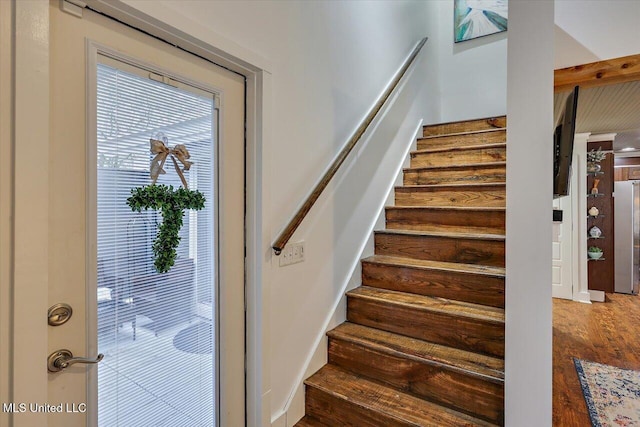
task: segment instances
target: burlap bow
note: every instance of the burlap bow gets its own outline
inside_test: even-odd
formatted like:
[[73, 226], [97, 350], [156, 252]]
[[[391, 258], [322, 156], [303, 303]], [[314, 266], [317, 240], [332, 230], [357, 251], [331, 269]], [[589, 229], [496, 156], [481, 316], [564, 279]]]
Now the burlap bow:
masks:
[[[168, 148], [162, 140], [150, 139], [150, 152], [156, 155], [151, 161], [150, 168], [150, 176], [153, 180], [152, 185], [156, 183], [159, 175], [166, 173], [163, 167], [168, 156], [170, 156], [173, 162], [175, 169], [179, 176], [185, 189], [188, 189], [187, 182], [183, 174], [184, 171], [188, 171], [193, 163], [189, 161], [190, 155], [186, 147], [182, 144], [178, 144], [172, 149]], [[176, 160], [177, 159], [183, 166], [182, 171], [180, 168]]]

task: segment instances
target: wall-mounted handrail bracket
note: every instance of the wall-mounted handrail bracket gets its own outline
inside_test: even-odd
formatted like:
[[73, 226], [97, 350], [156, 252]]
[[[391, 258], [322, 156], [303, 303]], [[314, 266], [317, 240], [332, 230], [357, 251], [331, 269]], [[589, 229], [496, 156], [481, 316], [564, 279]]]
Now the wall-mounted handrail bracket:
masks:
[[272, 245], [272, 248], [276, 256], [280, 255], [285, 246], [293, 234], [297, 229], [322, 193], [345, 160], [391, 95], [393, 93], [422, 48], [427, 40], [426, 36], [415, 47], [392, 82], [373, 107], [337, 156], [328, 169], [301, 206]]

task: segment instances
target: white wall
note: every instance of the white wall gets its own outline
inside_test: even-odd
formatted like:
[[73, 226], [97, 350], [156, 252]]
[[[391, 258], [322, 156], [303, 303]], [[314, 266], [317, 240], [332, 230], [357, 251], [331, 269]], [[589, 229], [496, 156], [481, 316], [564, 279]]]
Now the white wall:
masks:
[[[263, 187], [268, 197], [263, 208], [266, 228], [274, 239], [385, 87], [417, 41], [430, 33], [437, 19], [433, 3], [413, 1], [318, 2], [249, 1], [217, 2], [177, 1], [153, 2], [126, 0], [127, 5], [196, 36], [214, 45], [222, 45], [244, 52], [245, 58], [257, 58], [269, 73], [271, 103], [267, 117], [270, 134], [263, 143]], [[350, 279], [396, 170], [408, 141], [404, 133], [395, 134], [400, 126], [413, 132], [420, 118], [433, 123], [439, 119], [436, 61], [423, 61], [394, 106], [356, 155], [358, 163], [347, 162], [291, 241], [306, 241], [306, 259], [304, 263], [281, 268], [265, 244], [265, 287], [270, 335], [264, 338], [272, 352], [264, 357], [270, 360], [270, 411], [272, 419], [280, 421], [280, 414], [290, 403], [318, 343]], [[431, 41], [424, 47], [422, 57], [435, 58], [435, 44]]]
[[640, 27], [637, 22], [640, 15], [640, 2], [628, 0], [610, 0], [604, 1], [582, 0], [556, 0], [555, 5], [555, 32], [556, 36], [554, 68], [562, 68], [600, 60], [632, 55], [640, 53]]
[[441, 121], [446, 122], [502, 115], [506, 114], [507, 44], [508, 31], [458, 43], [453, 43], [453, 2], [437, 1], [438, 13], [438, 59], [440, 79]]
[[553, 105], [553, 1], [535, 2], [524, 0], [511, 0], [509, 4], [509, 26], [507, 99], [508, 105], [507, 156], [506, 301], [505, 408], [505, 425], [523, 427], [552, 426], [552, 368], [551, 255], [552, 157]]

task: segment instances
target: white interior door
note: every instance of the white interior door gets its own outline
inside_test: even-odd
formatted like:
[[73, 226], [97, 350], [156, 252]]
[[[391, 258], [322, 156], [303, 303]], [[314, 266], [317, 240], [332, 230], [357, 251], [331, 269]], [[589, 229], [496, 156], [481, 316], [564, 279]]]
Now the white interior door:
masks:
[[[49, 304], [65, 302], [74, 309], [70, 322], [49, 329], [48, 353], [67, 348], [77, 357], [96, 358], [99, 352], [105, 355], [99, 366], [78, 363], [48, 377], [48, 402], [63, 403], [63, 413], [48, 413], [48, 426], [131, 426], [244, 425], [244, 78], [86, 9], [80, 18], [61, 11], [59, 1], [50, 2], [50, 77], [49, 213]], [[133, 214], [126, 205], [127, 189], [152, 183], [147, 174], [149, 140], [160, 132], [167, 136], [169, 148], [180, 142], [190, 151], [195, 165], [184, 175], [190, 187], [206, 194], [205, 210], [185, 213], [177, 259], [169, 273], [159, 274], [154, 270], [151, 246], [160, 218], [158, 213]], [[157, 184], [181, 185], [170, 159]]]
[[572, 264], [572, 221], [571, 196], [554, 199], [553, 205], [554, 209], [561, 209], [563, 212], [563, 222], [553, 222], [552, 259], [552, 294], [553, 298], [573, 299]]

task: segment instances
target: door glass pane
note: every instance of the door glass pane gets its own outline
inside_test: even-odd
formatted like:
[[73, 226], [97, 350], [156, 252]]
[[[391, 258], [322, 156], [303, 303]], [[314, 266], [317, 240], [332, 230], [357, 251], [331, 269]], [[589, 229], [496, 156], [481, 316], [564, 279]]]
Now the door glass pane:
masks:
[[[98, 349], [106, 356], [98, 366], [98, 423], [100, 427], [163, 426], [214, 426], [216, 422], [216, 386], [215, 241], [214, 96], [200, 91], [175, 87], [149, 78], [149, 74], [140, 70], [134, 73], [129, 65], [115, 66], [112, 60], [98, 65], [97, 86], [97, 265]], [[183, 143], [190, 152], [193, 165], [185, 175], [190, 189], [198, 189], [206, 197], [205, 208], [199, 211], [185, 211], [175, 265], [166, 273], [155, 272], [152, 247], [162, 216], [154, 210], [134, 214], [126, 203], [132, 188], [151, 184], [149, 169], [151, 157], [149, 139], [161, 131], [168, 139], [168, 147]], [[157, 183], [179, 188], [182, 184], [169, 157]]]

